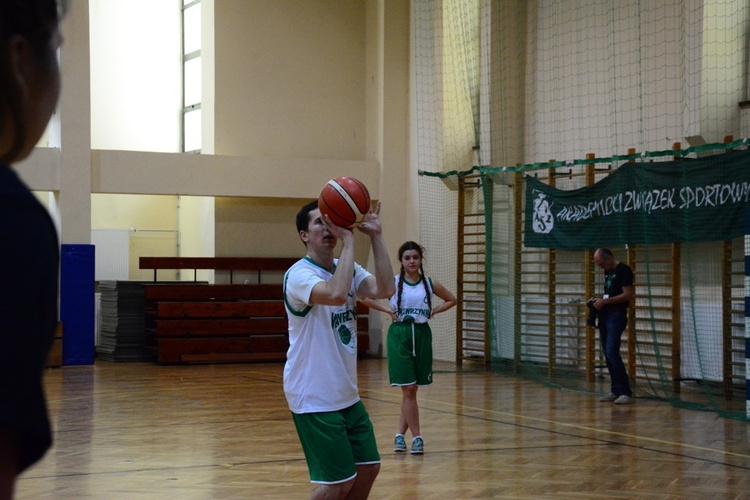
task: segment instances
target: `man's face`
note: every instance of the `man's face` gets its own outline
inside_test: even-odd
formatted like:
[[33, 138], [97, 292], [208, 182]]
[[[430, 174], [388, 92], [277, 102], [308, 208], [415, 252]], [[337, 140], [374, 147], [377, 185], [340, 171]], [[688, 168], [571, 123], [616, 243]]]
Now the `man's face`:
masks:
[[[62, 42], [62, 37], [56, 29], [50, 38], [49, 45], [45, 50], [44, 57], [37, 55], [30, 43], [23, 38], [25, 50], [18, 50], [18, 74], [13, 76], [21, 80], [19, 95], [20, 99], [19, 108], [23, 117], [25, 129], [25, 142], [17, 153], [9, 161], [15, 162], [25, 159], [32, 151], [43, 134], [54, 111], [60, 94], [61, 86], [60, 75], [56, 52]], [[10, 127], [14, 132], [19, 123], [11, 123]], [[2, 150], [3, 155], [8, 151]]]
[[612, 257], [605, 257], [598, 253], [594, 254], [594, 263], [599, 267], [605, 271], [610, 271], [613, 267], [613, 261]]
[[319, 209], [314, 209], [309, 214], [308, 231], [300, 231], [300, 236], [305, 244], [314, 248], [322, 248], [328, 246], [332, 248], [336, 246], [337, 242], [337, 238], [331, 234], [324, 222]]

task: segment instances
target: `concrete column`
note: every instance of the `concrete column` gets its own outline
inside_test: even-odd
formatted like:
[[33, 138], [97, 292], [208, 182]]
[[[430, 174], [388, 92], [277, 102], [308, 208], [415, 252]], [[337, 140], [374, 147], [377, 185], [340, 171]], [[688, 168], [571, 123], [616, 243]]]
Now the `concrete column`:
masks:
[[[410, 100], [409, 84], [410, 74], [410, 2], [399, 0], [369, 0], [367, 6], [366, 66], [367, 76], [366, 97], [367, 101], [366, 160], [379, 163], [379, 198], [382, 203], [381, 215], [384, 227], [384, 235], [393, 266], [397, 266], [397, 248], [407, 239], [419, 239], [418, 225], [419, 211], [417, 195], [417, 183], [416, 166], [410, 166], [410, 138], [409, 134]], [[370, 314], [370, 355], [384, 355], [385, 331], [389, 324], [384, 315]]]
[[62, 24], [61, 28], [64, 39], [60, 52], [60, 62], [62, 77], [62, 91], [60, 99], [61, 162], [60, 167], [60, 188], [57, 198], [62, 244], [89, 244], [91, 228], [91, 132], [89, 32], [89, 6], [87, 1], [70, 2], [70, 8]]

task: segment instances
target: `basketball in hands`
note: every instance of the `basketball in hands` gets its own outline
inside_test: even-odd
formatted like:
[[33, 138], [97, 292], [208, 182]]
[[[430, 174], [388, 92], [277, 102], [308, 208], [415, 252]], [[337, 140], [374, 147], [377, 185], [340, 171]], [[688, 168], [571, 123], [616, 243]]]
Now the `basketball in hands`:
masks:
[[318, 202], [321, 215], [328, 215], [332, 223], [338, 226], [349, 228], [354, 228], [360, 224], [371, 208], [371, 199], [367, 188], [362, 182], [352, 177], [338, 177], [327, 182], [320, 193]]

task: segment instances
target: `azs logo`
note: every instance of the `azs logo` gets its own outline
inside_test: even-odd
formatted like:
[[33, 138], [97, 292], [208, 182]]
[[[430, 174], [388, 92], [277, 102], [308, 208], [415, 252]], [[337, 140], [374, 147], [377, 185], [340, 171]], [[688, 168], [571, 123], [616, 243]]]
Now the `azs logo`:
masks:
[[532, 219], [532, 227], [535, 233], [547, 234], [554, 228], [554, 216], [551, 209], [551, 204], [544, 193], [539, 193], [538, 197], [533, 201], [534, 209]]

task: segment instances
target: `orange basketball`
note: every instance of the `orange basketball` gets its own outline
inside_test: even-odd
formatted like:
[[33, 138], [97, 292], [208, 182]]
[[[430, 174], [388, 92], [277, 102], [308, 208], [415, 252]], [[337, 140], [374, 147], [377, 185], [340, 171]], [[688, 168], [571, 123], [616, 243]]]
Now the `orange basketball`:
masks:
[[319, 196], [319, 208], [322, 215], [328, 215], [332, 223], [342, 227], [353, 228], [360, 224], [371, 208], [371, 199], [367, 188], [362, 182], [352, 177], [338, 177], [327, 182]]

